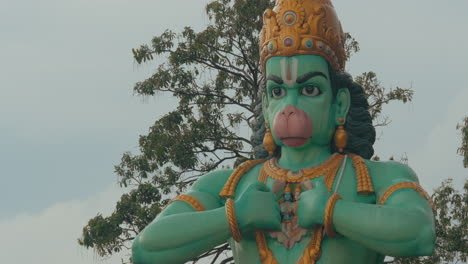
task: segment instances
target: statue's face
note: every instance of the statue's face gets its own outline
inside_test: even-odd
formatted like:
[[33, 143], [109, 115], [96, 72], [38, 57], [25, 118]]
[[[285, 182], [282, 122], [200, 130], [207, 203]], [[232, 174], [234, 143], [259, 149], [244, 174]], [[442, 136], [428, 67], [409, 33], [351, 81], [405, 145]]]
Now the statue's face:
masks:
[[[276, 144], [283, 147], [300, 148], [305, 148], [313, 144], [318, 145], [329, 145], [336, 127], [337, 113], [337, 104], [332, 91], [327, 61], [322, 57], [314, 55], [301, 55], [290, 57], [272, 57], [266, 63], [267, 92], [264, 98], [264, 111], [265, 117], [269, 122]], [[349, 100], [349, 93], [345, 99]]]

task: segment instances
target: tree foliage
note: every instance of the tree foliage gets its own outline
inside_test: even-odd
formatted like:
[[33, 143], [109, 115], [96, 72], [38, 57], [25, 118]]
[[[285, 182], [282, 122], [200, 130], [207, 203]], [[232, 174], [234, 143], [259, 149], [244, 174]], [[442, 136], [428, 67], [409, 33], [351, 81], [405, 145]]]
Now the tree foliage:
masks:
[[[120, 164], [114, 167], [121, 186], [130, 188], [129, 193], [122, 196], [111, 216], [104, 217], [100, 214], [89, 220], [78, 243], [87, 248], [94, 248], [99, 255], [104, 257], [128, 248], [132, 239], [159, 213], [172, 196], [181, 192], [193, 183], [198, 177], [223, 166], [234, 166], [244, 160], [253, 158], [254, 142], [238, 131], [247, 127], [253, 133], [261, 127], [254, 121], [258, 117], [263, 81], [259, 61], [259, 35], [262, 25], [262, 15], [265, 9], [273, 6], [274, 0], [214, 0], [205, 7], [210, 23], [202, 32], [196, 32], [189, 26], [179, 33], [168, 30], [153, 38], [151, 43], [132, 50], [136, 62], [140, 64], [157, 60], [158, 67], [152, 76], [134, 85], [134, 93], [141, 96], [156, 96], [162, 94], [178, 98], [178, 105], [151, 126], [148, 134], [139, 137], [139, 154], [124, 153]], [[390, 120], [386, 117], [380, 122], [383, 105], [395, 101], [406, 102], [411, 101], [413, 93], [411, 89], [386, 90], [379, 82], [374, 72], [367, 72], [355, 79], [363, 84], [377, 126], [384, 126]], [[348, 59], [359, 50], [359, 43], [347, 33], [346, 50]], [[223, 245], [201, 256], [218, 255], [229, 247]]]
[[[147, 135], [139, 136], [140, 154], [134, 155], [128, 152], [123, 154], [120, 164], [114, 167], [121, 185], [132, 188], [129, 194], [123, 196], [112, 216], [104, 218], [100, 214], [88, 222], [79, 241], [80, 245], [95, 249], [100, 256], [108, 256], [129, 246], [129, 241], [147, 225], [168, 201], [171, 195], [182, 191], [200, 176], [221, 166], [228, 166], [246, 159], [252, 158], [252, 144], [250, 139], [241, 136], [236, 130], [242, 127], [247, 127], [252, 130], [255, 117], [255, 109], [261, 102], [260, 88], [263, 81], [259, 64], [259, 34], [262, 24], [262, 15], [264, 10], [273, 6], [273, 0], [217, 0], [208, 4], [205, 9], [211, 23], [202, 32], [195, 32], [190, 26], [177, 34], [169, 30], [153, 38], [150, 45], [144, 45], [132, 50], [136, 63], [144, 63], [157, 58], [168, 58], [158, 62], [159, 66], [153, 75], [134, 86], [134, 93], [143, 96], [151, 96], [163, 93], [178, 98], [179, 102], [175, 109], [162, 117], [151, 126]], [[145, 200], [135, 199], [142, 196], [142, 185], [161, 195]], [[127, 205], [128, 211], [118, 210], [119, 204], [130, 201]], [[104, 236], [105, 228], [112, 228], [116, 231]], [[212, 254], [220, 252], [215, 250]]]
[[376, 73], [371, 71], [372, 72], [366, 72], [356, 77], [355, 81], [363, 86], [364, 90], [369, 102], [370, 107], [369, 111], [374, 122], [374, 126], [377, 127], [387, 126], [391, 121], [388, 116], [382, 114], [383, 107], [384, 105], [396, 100], [405, 103], [412, 101], [413, 96], [414, 92], [411, 88], [402, 88], [398, 87], [394, 89], [388, 89], [382, 86], [380, 82], [377, 77]]
[[457, 125], [457, 129], [459, 129], [461, 133], [462, 141], [461, 146], [462, 147], [458, 148], [457, 153], [461, 155], [464, 159], [463, 160], [463, 164], [465, 168], [468, 168], [468, 117], [465, 117], [463, 122], [462, 123]]

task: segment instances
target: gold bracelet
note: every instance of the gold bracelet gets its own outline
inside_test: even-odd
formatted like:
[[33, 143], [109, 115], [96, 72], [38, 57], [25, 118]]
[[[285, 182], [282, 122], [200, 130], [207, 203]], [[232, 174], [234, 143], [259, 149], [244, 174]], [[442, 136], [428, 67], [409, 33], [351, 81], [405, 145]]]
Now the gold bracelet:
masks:
[[335, 238], [337, 234], [336, 233], [333, 228], [333, 213], [336, 202], [342, 198], [339, 194], [335, 193], [329, 198], [329, 199], [326, 206], [324, 220], [324, 225], [325, 231], [328, 237], [333, 238]]
[[225, 209], [226, 209], [226, 213], [229, 225], [232, 235], [233, 239], [237, 242], [241, 242], [241, 234], [239, 229], [234, 206], [234, 200], [230, 198], [226, 200]]
[[186, 203], [190, 206], [197, 211], [204, 211], [206, 210], [202, 203], [196, 198], [190, 195], [184, 194], [183, 194], [176, 197], [169, 202], [167, 206], [171, 203], [177, 201], [181, 201]]

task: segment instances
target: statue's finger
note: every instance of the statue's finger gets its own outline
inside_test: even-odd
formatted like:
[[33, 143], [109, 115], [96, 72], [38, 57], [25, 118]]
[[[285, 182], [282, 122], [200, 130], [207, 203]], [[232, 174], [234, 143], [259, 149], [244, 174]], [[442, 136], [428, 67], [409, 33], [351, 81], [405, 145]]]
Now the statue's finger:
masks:
[[273, 191], [273, 193], [277, 193], [278, 191], [283, 189], [286, 184], [286, 182], [285, 181], [277, 180], [276, 180], [273, 185], [272, 193]]
[[327, 188], [325, 183], [324, 181], [320, 179], [321, 180], [317, 180], [314, 185], [315, 185], [316, 188], [320, 190], [325, 189]]
[[301, 185], [307, 190], [311, 190], [313, 188], [312, 183], [310, 180], [306, 180], [302, 182]]

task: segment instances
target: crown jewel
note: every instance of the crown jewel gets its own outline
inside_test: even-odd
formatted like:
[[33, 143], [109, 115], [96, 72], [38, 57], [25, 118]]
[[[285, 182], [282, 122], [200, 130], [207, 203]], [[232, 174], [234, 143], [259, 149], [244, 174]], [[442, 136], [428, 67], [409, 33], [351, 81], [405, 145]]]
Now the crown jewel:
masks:
[[261, 64], [264, 70], [266, 61], [270, 58], [276, 56], [313, 55], [319, 55], [325, 58], [335, 71], [344, 71], [346, 58], [344, 46], [345, 38], [342, 28], [332, 4], [329, 0], [277, 0], [273, 10], [269, 9], [266, 10], [263, 17], [264, 23], [260, 38], [260, 48]]

